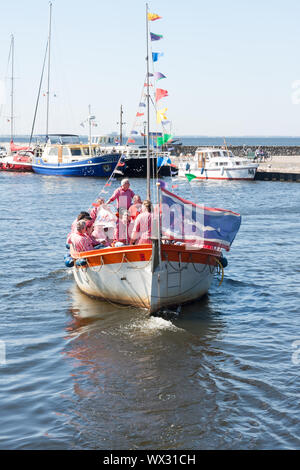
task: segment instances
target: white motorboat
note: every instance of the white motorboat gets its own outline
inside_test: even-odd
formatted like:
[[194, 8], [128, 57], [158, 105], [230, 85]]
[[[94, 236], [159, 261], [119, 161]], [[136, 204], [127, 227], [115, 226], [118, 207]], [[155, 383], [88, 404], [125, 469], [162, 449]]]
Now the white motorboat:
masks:
[[208, 179], [223, 180], [253, 180], [255, 176], [258, 167], [258, 163], [254, 163], [248, 158], [235, 156], [231, 151], [226, 148], [202, 147], [198, 147], [193, 156], [182, 156], [178, 158], [178, 177], [186, 177], [189, 179], [204, 180]]

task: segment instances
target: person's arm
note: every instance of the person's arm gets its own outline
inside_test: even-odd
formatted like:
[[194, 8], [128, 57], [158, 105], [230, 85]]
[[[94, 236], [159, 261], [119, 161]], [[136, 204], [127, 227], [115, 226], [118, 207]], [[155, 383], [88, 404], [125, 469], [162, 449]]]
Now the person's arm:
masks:
[[139, 222], [140, 217], [138, 216], [135, 220], [131, 236], [131, 241], [130, 239], [131, 244], [134, 244], [138, 237], [140, 230], [140, 220]]
[[109, 204], [109, 203], [114, 201], [117, 197], [119, 194], [119, 189], [116, 189], [111, 197], [105, 204]]

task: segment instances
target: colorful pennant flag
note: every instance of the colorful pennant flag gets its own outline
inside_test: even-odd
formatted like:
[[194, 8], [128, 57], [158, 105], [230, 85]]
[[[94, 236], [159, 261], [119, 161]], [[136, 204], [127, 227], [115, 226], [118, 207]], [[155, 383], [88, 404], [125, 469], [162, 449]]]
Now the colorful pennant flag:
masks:
[[132, 130], [131, 133], [131, 135], [136, 134], [138, 134], [138, 132], [134, 130]]
[[185, 175], [189, 182], [195, 178], [196, 178], [196, 176], [192, 174], [185, 174]]
[[135, 140], [133, 139], [128, 139], [128, 143], [135, 143]]
[[144, 113], [141, 113], [137, 112], [136, 115], [136, 117], [140, 117], [144, 115]]
[[168, 91], [166, 90], [157, 88], [156, 90], [156, 94], [155, 97], [157, 103], [160, 99], [161, 99], [168, 96]]
[[157, 41], [163, 38], [163, 35], [157, 34], [153, 34], [155, 33], [150, 32], [150, 37], [151, 41]]
[[172, 135], [170, 134], [163, 134], [163, 136], [162, 137], [158, 137], [157, 140], [157, 145], [160, 146], [161, 146], [168, 142], [172, 139]]
[[153, 62], [157, 62], [159, 58], [163, 56], [165, 54], [161, 52], [152, 52], [152, 56]]
[[166, 76], [159, 72], [155, 72], [153, 75], [156, 80], [160, 80], [161, 79], [166, 78]]
[[148, 19], [149, 21], [153, 21], [163, 18], [159, 16], [159, 15], [151, 13], [148, 13]]
[[141, 102], [140, 104], [139, 102], [139, 106], [142, 107], [146, 107], [146, 104]]
[[163, 108], [163, 109], [157, 111], [157, 123], [161, 123], [162, 121], [167, 119], [166, 115], [165, 114], [167, 110], [167, 108]]

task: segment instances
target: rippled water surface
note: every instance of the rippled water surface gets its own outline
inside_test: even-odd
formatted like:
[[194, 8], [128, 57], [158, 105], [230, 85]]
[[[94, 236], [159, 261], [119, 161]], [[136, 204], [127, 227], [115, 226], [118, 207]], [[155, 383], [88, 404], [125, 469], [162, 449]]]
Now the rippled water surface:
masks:
[[[0, 173], [1, 251], [0, 303], [1, 307], [0, 342], [0, 449], [300, 449], [299, 408], [300, 333], [299, 329], [300, 269], [300, 186], [296, 183], [270, 182], [178, 182], [177, 192], [188, 199], [241, 212], [242, 225], [229, 255], [223, 284], [216, 278], [207, 297], [184, 307], [179, 315], [149, 316], [144, 310], [120, 307], [89, 298], [77, 289], [70, 270], [64, 267], [65, 237], [77, 213], [90, 207], [104, 183], [98, 179], [79, 179], [20, 174]], [[132, 179], [132, 188], [145, 197], [145, 181]]]

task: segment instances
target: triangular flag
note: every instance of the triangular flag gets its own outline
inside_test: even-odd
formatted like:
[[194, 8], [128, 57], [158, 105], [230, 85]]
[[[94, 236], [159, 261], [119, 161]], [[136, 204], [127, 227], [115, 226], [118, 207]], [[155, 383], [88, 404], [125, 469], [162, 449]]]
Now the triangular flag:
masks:
[[155, 99], [156, 97], [156, 102], [163, 98], [168, 96], [168, 91], [166, 90], [161, 89], [157, 88], [156, 90], [156, 94]]
[[133, 139], [128, 139], [128, 143], [135, 143], [135, 140]]
[[161, 123], [162, 121], [167, 119], [166, 115], [165, 114], [167, 110], [167, 108], [163, 108], [163, 109], [157, 111], [157, 123]]
[[154, 73], [153, 75], [156, 80], [160, 80], [161, 79], [166, 78], [166, 76], [159, 72], [154, 72]]
[[148, 13], [148, 20], [150, 21], [154, 21], [162, 18], [159, 15], [151, 13]]
[[141, 102], [140, 104], [139, 102], [139, 107], [146, 107], [146, 104]]
[[150, 33], [150, 37], [151, 41], [157, 41], [163, 38], [163, 35], [155, 34], [151, 32]]
[[153, 62], [159, 61], [158, 60], [160, 56], [161, 57], [165, 54], [161, 52], [152, 52], [152, 56]]
[[196, 176], [192, 174], [185, 174], [185, 175], [189, 182], [195, 178], [196, 178]]
[[141, 113], [137, 112], [136, 115], [136, 117], [140, 117], [144, 115], [144, 113]]

